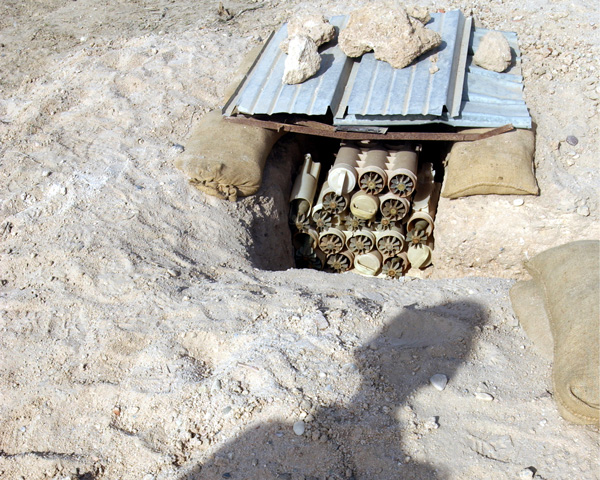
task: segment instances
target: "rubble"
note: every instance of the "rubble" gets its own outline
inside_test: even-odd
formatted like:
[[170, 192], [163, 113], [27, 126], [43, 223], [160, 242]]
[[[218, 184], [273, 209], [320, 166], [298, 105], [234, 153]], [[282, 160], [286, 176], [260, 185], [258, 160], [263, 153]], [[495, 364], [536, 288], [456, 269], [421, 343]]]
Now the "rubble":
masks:
[[508, 69], [512, 60], [511, 50], [508, 42], [504, 35], [500, 32], [496, 31], [492, 31], [483, 36], [473, 58], [473, 62], [477, 65], [485, 69], [501, 73]]
[[287, 84], [296, 84], [301, 83], [313, 76], [319, 70], [321, 62], [321, 58], [318, 52], [316, 44], [309, 36], [298, 35], [291, 38], [289, 44], [288, 57], [286, 58], [283, 78], [283, 82]]
[[315, 14], [307, 14], [295, 17], [289, 20], [287, 28], [288, 36], [280, 45], [281, 50], [287, 54], [289, 49], [289, 42], [291, 38], [297, 35], [302, 35], [307, 36], [313, 40], [318, 47], [332, 40], [335, 36], [335, 28], [330, 24], [326, 18], [321, 15]]
[[420, 21], [410, 16], [404, 8], [394, 7], [386, 2], [377, 2], [351, 12], [347, 27], [340, 33], [338, 42], [341, 49], [348, 57], [358, 57], [373, 50], [376, 59], [388, 62], [393, 67], [399, 69], [407, 66], [420, 55], [441, 44], [441, 38], [438, 33], [426, 28]]

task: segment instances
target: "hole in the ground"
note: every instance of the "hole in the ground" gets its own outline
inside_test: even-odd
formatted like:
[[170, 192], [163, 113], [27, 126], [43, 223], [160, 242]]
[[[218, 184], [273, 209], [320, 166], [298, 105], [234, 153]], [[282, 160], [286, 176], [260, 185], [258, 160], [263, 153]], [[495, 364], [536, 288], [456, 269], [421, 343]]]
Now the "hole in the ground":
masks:
[[[248, 253], [253, 266], [260, 269], [278, 271], [293, 268], [314, 268], [332, 271], [344, 271], [348, 268], [355, 268], [364, 274], [380, 273], [385, 265], [385, 273], [392, 276], [404, 274], [407, 268], [406, 255], [409, 245], [433, 247], [432, 228], [428, 228], [426, 215], [416, 215], [415, 193], [405, 194], [404, 190], [417, 187], [423, 173], [423, 165], [430, 163], [435, 176], [431, 180], [440, 185], [443, 177], [443, 162], [452, 142], [343, 142], [329, 138], [287, 134], [274, 147], [267, 161], [260, 191], [248, 200], [248, 205], [252, 210], [250, 233], [252, 240]], [[356, 184], [348, 194], [339, 195], [325, 184], [343, 144], [359, 148], [361, 152]], [[381, 171], [364, 168], [365, 152], [380, 156], [379, 162], [386, 156], [387, 167], [394, 152], [418, 151], [418, 179], [411, 188], [411, 178], [397, 174], [393, 180], [378, 177]], [[294, 190], [294, 182], [306, 167], [305, 158], [309, 154], [310, 162], [321, 165], [316, 186], [308, 189], [308, 195], [315, 192], [310, 205], [301, 204], [306, 192]], [[422, 201], [419, 208], [426, 209], [427, 203]], [[384, 168], [384, 175], [390, 172], [389, 168]], [[372, 215], [372, 219], [363, 218]]]

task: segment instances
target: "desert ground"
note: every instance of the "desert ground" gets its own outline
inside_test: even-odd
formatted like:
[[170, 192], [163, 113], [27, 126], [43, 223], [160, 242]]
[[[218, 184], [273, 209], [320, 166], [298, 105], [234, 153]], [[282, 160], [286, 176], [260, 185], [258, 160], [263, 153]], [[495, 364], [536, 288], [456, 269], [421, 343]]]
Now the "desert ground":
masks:
[[[326, 16], [348, 13], [365, 1], [224, 1], [225, 16], [217, 1], [179, 0], [3, 0], [0, 9], [0, 479], [102, 480], [283, 479], [293, 480], [386, 479], [599, 479], [599, 428], [569, 424], [559, 416], [552, 396], [551, 366], [520, 327], [507, 294], [516, 280], [528, 277], [522, 261], [548, 248], [578, 239], [599, 239], [600, 47], [598, 5], [591, 1], [515, 0], [415, 2], [430, 9], [460, 9], [486, 28], [517, 32], [523, 57], [524, 94], [536, 128], [535, 166], [540, 196], [483, 196], [439, 201], [434, 266], [398, 280], [294, 269], [287, 210], [293, 172], [304, 147], [291, 135], [284, 136], [271, 152], [258, 194], [233, 202], [210, 197], [192, 187], [173, 163], [183, 150], [193, 125], [208, 111], [223, 107], [223, 93], [245, 55], [298, 10], [307, 7]], [[444, 374], [449, 381], [441, 392], [429, 383], [433, 374]]]

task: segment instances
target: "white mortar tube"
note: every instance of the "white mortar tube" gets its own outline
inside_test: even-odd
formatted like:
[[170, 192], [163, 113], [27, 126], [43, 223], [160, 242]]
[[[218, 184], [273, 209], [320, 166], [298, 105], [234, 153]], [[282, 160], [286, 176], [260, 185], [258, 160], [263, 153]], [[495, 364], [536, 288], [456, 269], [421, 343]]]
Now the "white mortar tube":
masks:
[[363, 275], [371, 276], [375, 276], [380, 272], [383, 260], [383, 258], [380, 252], [375, 250], [368, 253], [355, 256], [354, 263], [355, 271]]
[[350, 144], [343, 144], [339, 150], [334, 163], [328, 174], [328, 184], [337, 195], [349, 194], [353, 191], [356, 185], [358, 175], [356, 170], [359, 159], [360, 149]]

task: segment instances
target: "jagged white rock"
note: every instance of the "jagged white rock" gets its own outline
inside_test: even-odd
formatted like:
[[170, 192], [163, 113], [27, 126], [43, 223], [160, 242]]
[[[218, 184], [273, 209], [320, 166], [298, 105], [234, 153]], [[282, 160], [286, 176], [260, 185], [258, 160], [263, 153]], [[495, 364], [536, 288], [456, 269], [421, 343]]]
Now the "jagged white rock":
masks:
[[473, 62], [477, 65], [488, 70], [499, 72], [504, 72], [510, 66], [512, 59], [511, 49], [507, 40], [501, 32], [496, 31], [492, 31], [483, 36], [473, 58]]
[[301, 83], [313, 76], [320, 69], [321, 58], [318, 52], [317, 45], [309, 36], [297, 35], [290, 39], [288, 54], [285, 62], [283, 82], [287, 84], [296, 84]]
[[420, 55], [441, 44], [441, 37], [438, 33], [426, 28], [420, 21], [410, 16], [405, 9], [394, 3], [386, 2], [373, 2], [366, 6], [351, 12], [347, 27], [339, 34], [338, 43], [343, 52], [350, 57], [358, 57], [365, 53], [373, 51], [376, 59], [388, 62], [392, 67], [400, 69], [408, 65]]
[[318, 47], [332, 40], [335, 35], [335, 28], [330, 24], [326, 18], [321, 15], [309, 14], [305, 14], [294, 17], [289, 20], [287, 28], [288, 36], [280, 45], [281, 50], [288, 54], [289, 42], [291, 38], [297, 35], [305, 35], [312, 39]]

